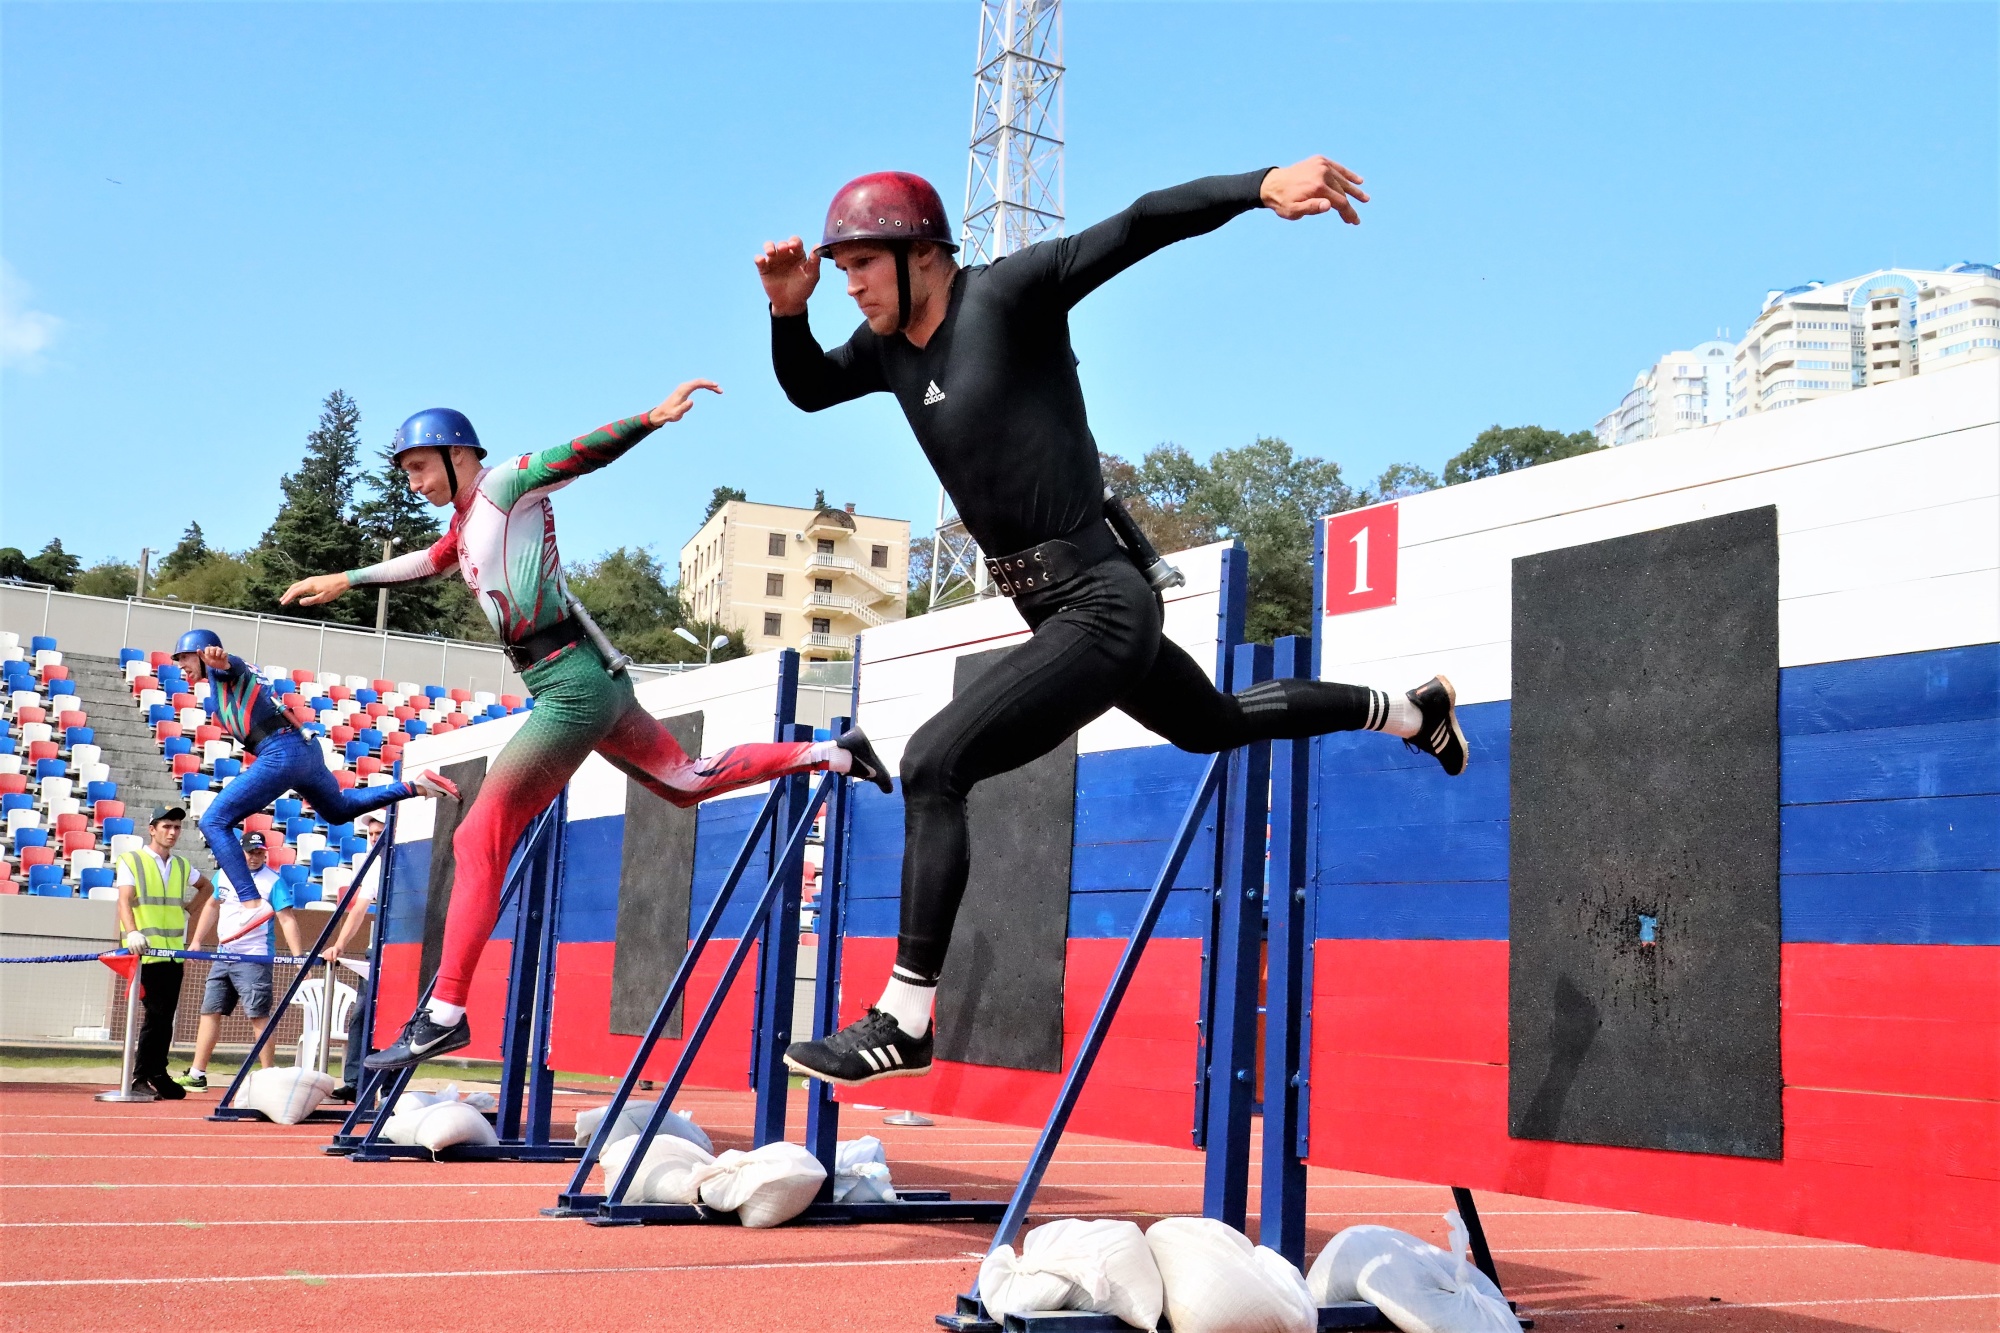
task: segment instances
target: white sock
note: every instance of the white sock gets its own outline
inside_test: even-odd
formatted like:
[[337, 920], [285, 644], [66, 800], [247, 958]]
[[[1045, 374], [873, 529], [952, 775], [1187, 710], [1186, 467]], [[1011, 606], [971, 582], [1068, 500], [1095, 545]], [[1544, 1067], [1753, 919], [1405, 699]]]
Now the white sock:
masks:
[[456, 1024], [465, 1015], [465, 1006], [447, 1003], [435, 997], [427, 1001], [426, 1007], [429, 1017], [437, 1024], [448, 1027]]
[[1379, 731], [1406, 739], [1415, 737], [1422, 728], [1422, 711], [1404, 694], [1395, 694], [1377, 690], [1371, 692], [1373, 696], [1367, 729]]
[[929, 984], [908, 980], [899, 970], [892, 970], [883, 995], [875, 1007], [893, 1016], [904, 1033], [912, 1037], [922, 1037], [930, 1027], [936, 990], [935, 981]]
[[851, 771], [853, 755], [832, 740], [814, 743], [809, 752], [810, 762], [816, 766], [823, 766], [826, 770], [836, 773], [845, 774]]
[[197, 1068], [191, 1066], [188, 1072], [188, 1077], [205, 1077], [206, 1073], [205, 1068]]

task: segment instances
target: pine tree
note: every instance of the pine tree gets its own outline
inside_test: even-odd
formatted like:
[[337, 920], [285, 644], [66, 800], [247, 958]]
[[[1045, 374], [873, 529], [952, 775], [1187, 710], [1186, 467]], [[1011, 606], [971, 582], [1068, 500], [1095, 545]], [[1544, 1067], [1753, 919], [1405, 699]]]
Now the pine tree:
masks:
[[215, 553], [205, 545], [205, 538], [199, 523], [191, 521], [178, 545], [160, 561], [156, 572], [159, 582], [181, 577], [208, 560]]
[[[391, 542], [390, 555], [401, 555], [430, 546], [443, 534], [437, 510], [408, 487], [407, 480], [389, 448], [380, 450], [378, 467], [363, 478], [372, 495], [355, 506], [355, 518], [364, 535], [368, 551], [364, 565], [380, 560], [383, 540]], [[454, 570], [431, 580], [388, 586], [388, 628], [401, 632], [457, 636], [456, 608], [447, 609], [452, 600], [450, 584], [458, 579]], [[375, 589], [365, 589], [369, 618], [373, 617]]]
[[309, 575], [349, 570], [370, 562], [364, 534], [350, 512], [358, 447], [359, 408], [343, 391], [335, 390], [324, 401], [318, 427], [308, 435], [306, 452], [297, 471], [281, 480], [283, 499], [278, 514], [252, 554], [249, 599], [255, 609], [344, 623], [372, 623], [374, 606], [363, 598], [350, 596], [321, 607], [279, 606], [278, 598], [291, 583]]

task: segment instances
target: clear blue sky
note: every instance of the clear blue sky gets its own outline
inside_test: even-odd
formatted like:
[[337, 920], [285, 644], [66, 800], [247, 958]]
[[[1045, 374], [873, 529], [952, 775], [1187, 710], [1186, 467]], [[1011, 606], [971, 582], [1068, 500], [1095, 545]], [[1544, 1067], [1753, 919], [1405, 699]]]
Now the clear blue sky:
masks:
[[[749, 260], [761, 239], [816, 228], [831, 190], [854, 173], [891, 167], [929, 174], [955, 210], [962, 198], [977, 11], [968, 3], [885, 6], [6, 4], [0, 13], [0, 258], [5, 261], [7, 366], [0, 373], [0, 542], [34, 550], [55, 534], [87, 560], [170, 546], [190, 518], [231, 548], [255, 541], [329, 389], [357, 398], [371, 450], [411, 411], [440, 403], [465, 409], [497, 450], [537, 448], [651, 404], [683, 377], [713, 376], [729, 390], [557, 505], [568, 557], [639, 543], [672, 559], [718, 483], [782, 504], [827, 497], [929, 526], [936, 484], [888, 398], [809, 417], [789, 408], [768, 369], [765, 311]], [[1587, 428], [1656, 355], [1750, 321], [1766, 288], [1902, 265], [1996, 259], [2000, 34], [1993, 5], [1168, 5], [1071, 2], [1068, 11], [1068, 205], [1073, 228], [1116, 210], [1145, 188], [1327, 152], [1365, 174], [1376, 198], [1361, 229], [1253, 215], [1147, 262], [1080, 307], [1074, 329], [1099, 444], [1126, 455], [1172, 439], [1201, 455], [1272, 433], [1366, 481], [1392, 460], [1437, 465], [1492, 422]], [[846, 335], [856, 313], [830, 280], [813, 306], [823, 340]], [[75, 486], [45, 485], [57, 459], [72, 464]]]

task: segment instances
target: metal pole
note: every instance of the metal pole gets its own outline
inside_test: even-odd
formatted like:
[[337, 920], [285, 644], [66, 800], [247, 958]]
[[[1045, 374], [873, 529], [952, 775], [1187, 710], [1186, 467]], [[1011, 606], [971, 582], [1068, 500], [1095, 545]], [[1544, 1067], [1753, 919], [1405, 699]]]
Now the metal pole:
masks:
[[117, 1090], [97, 1094], [95, 1100], [100, 1102], [119, 1103], [151, 1102], [159, 1098], [150, 1090], [134, 1091], [133, 1080], [139, 1022], [138, 1011], [143, 963], [135, 957], [132, 977], [128, 981], [126, 1028], [122, 1052], [120, 1085]]
[[[144, 597], [149, 570], [150, 548], [142, 547], [138, 570], [135, 596]], [[128, 626], [129, 624], [129, 603], [128, 605]]]
[[[388, 602], [388, 584], [379, 585], [376, 619], [376, 629], [378, 633], [386, 633]], [[385, 562], [392, 557], [393, 544], [390, 538], [384, 537], [382, 541], [382, 557]], [[386, 660], [386, 640], [383, 651]]]

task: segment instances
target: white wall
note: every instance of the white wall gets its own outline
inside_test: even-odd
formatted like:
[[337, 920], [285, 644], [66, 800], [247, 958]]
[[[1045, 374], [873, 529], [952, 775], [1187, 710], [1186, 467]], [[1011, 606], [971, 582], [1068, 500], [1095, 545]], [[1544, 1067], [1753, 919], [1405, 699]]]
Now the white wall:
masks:
[[1463, 704], [1511, 698], [1511, 562], [1514, 558], [1759, 506], [1777, 505], [1780, 548], [1779, 654], [1783, 666], [1912, 652], [2000, 640], [2000, 363], [1988, 361], [1444, 489], [1400, 501], [1398, 599], [1394, 606], [1322, 618], [1321, 677], [1401, 690], [1441, 671], [1451, 677]]

